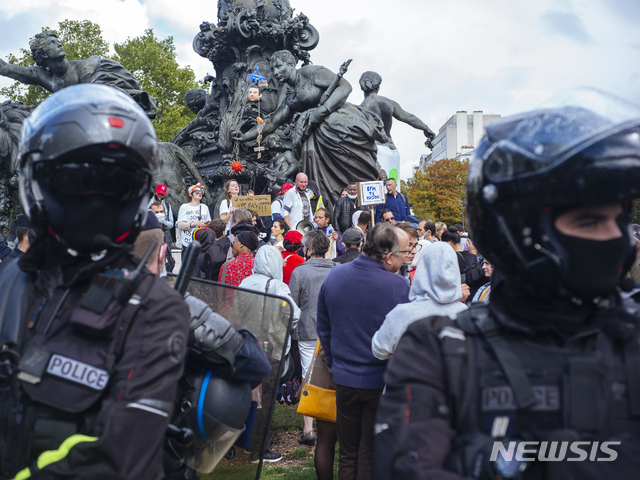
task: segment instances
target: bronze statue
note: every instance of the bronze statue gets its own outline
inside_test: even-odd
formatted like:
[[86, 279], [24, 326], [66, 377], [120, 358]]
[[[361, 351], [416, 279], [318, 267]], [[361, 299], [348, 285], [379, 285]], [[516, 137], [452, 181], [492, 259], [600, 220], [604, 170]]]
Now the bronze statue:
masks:
[[198, 88], [194, 88], [189, 90], [188, 90], [184, 96], [184, 100], [188, 108], [196, 115], [204, 108], [207, 103], [207, 93], [204, 89]]
[[33, 67], [26, 67], [11, 65], [0, 58], [0, 75], [8, 77], [21, 82], [40, 86], [51, 92], [55, 92], [68, 86], [83, 83], [96, 83], [108, 85], [118, 89], [131, 96], [144, 110], [151, 119], [157, 115], [157, 100], [141, 90], [139, 84], [132, 75], [117, 62], [110, 59], [93, 56], [85, 60], [66, 60], [65, 50], [54, 32], [45, 31], [35, 35], [35, 39], [30, 47], [33, 58], [37, 66]]
[[22, 211], [18, 196], [18, 148], [23, 120], [33, 112], [34, 106], [8, 100], [0, 104], [0, 231], [4, 233], [9, 227], [9, 219], [18, 217]]
[[380, 117], [384, 125], [385, 132], [389, 140], [388, 145], [391, 149], [396, 150], [390, 134], [392, 123], [394, 118], [415, 128], [423, 131], [427, 139], [425, 146], [433, 149], [432, 141], [435, 137], [435, 133], [423, 122], [416, 116], [406, 111], [395, 101], [378, 94], [379, 89], [383, 78], [377, 73], [372, 71], [367, 71], [362, 74], [359, 81], [362, 90], [363, 90], [365, 97], [361, 105], [365, 109], [374, 113]]
[[[353, 87], [343, 78], [348, 61], [337, 74], [324, 67], [310, 64], [310, 51], [319, 43], [319, 34], [303, 13], [294, 15], [288, 0], [218, 0], [218, 24], [202, 22], [193, 42], [194, 50], [213, 64], [215, 75], [204, 78], [210, 85], [208, 91], [193, 88], [185, 97], [186, 104], [198, 116], [174, 135], [172, 142], [177, 148], [162, 146], [164, 173], [155, 180], [168, 184], [172, 175], [182, 173], [171, 186], [178, 194], [184, 182], [202, 182], [210, 193], [207, 197], [211, 211], [215, 211], [224, 194], [223, 186], [230, 179], [237, 180], [242, 192], [252, 190], [259, 194], [277, 194], [284, 182], [292, 183], [298, 171], [303, 171], [318, 185], [326, 207], [330, 207], [339, 197], [343, 186], [353, 180], [364, 181], [385, 178], [387, 174], [380, 165], [386, 157], [399, 157], [390, 135], [393, 117], [423, 131], [429, 145], [434, 133], [414, 115], [405, 111], [395, 102], [378, 94], [381, 78], [373, 72], [366, 72], [360, 82], [366, 95], [361, 106], [345, 102]], [[156, 112], [156, 99], [144, 92], [131, 74], [116, 62], [95, 56], [82, 60], [67, 60], [63, 46], [53, 32], [46, 31], [36, 35], [30, 48], [37, 67], [19, 67], [0, 60], [0, 74], [25, 83], [39, 85], [52, 92], [77, 83], [102, 83], [121, 89], [137, 101], [152, 119]]]
[[285, 149], [280, 139], [278, 134], [270, 134], [267, 140], [267, 145], [273, 156], [271, 161], [266, 165], [261, 165], [257, 170], [257, 175], [263, 175], [268, 181], [268, 192], [272, 197], [276, 197], [285, 183], [292, 183], [300, 169], [300, 164], [294, 153], [290, 149]]
[[[294, 114], [299, 113], [294, 136], [294, 145], [300, 145], [301, 170], [319, 185], [326, 206], [331, 207], [340, 196], [341, 188], [354, 179], [362, 181], [378, 179], [379, 171], [376, 160], [376, 140], [386, 144], [386, 136], [380, 119], [359, 107], [346, 102], [352, 88], [345, 79], [322, 66], [306, 65], [296, 70], [297, 59], [288, 50], [281, 50], [272, 55], [270, 64], [272, 72], [281, 85], [288, 85], [293, 88], [281, 92], [290, 91], [282, 100], [277, 110], [265, 122], [261, 132], [266, 136], [293, 118]], [[240, 142], [250, 142], [257, 136], [257, 127], [237, 137]]]
[[[305, 64], [309, 64], [309, 52], [318, 44], [319, 34], [303, 13], [294, 15], [288, 0], [218, 0], [218, 23], [203, 21], [193, 41], [194, 51], [211, 62], [215, 71], [209, 96], [216, 109], [208, 106], [198, 113], [198, 127], [185, 130], [172, 141], [189, 151], [216, 199], [210, 207], [211, 211], [217, 211], [217, 205], [224, 197], [223, 185], [230, 179], [236, 180], [243, 192], [252, 189], [257, 195], [272, 192], [280, 181], [299, 161], [299, 153], [293, 151], [292, 144], [295, 125], [293, 121], [283, 123], [277, 130], [278, 142], [269, 142], [264, 133], [259, 145], [257, 131], [250, 142], [237, 142], [237, 132], [245, 133], [257, 126], [257, 118], [265, 119], [275, 111], [282, 101], [282, 89], [270, 70], [268, 60], [275, 51], [286, 49]], [[259, 83], [253, 76], [257, 66], [264, 79]], [[255, 91], [248, 88], [257, 84], [260, 88], [259, 101], [254, 97]], [[286, 180], [293, 181], [295, 174]]]

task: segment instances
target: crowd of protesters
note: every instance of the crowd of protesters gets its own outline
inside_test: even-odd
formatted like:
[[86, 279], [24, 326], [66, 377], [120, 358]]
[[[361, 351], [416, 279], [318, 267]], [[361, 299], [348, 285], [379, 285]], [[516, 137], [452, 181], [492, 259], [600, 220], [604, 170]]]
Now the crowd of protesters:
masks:
[[[375, 415], [384, 385], [383, 374], [400, 338], [411, 323], [431, 315], [444, 315], [453, 318], [472, 303], [489, 301], [493, 267], [476, 249], [472, 240], [460, 225], [449, 226], [434, 219], [418, 219], [412, 215], [407, 197], [398, 191], [395, 179], [387, 180], [387, 201], [372, 211], [358, 204], [355, 182], [348, 184], [332, 212], [320, 205], [302, 172], [293, 184], [285, 184], [274, 203], [268, 229], [257, 212], [233, 207], [233, 199], [240, 192], [236, 181], [229, 181], [225, 187], [225, 197], [216, 218], [211, 218], [203, 197], [204, 188], [198, 184], [189, 187], [189, 202], [182, 205], [175, 223], [178, 244], [185, 248], [196, 239], [202, 247], [192, 276], [236, 286], [264, 291], [264, 284], [277, 288], [276, 294], [288, 297], [296, 310], [297, 325], [291, 336], [303, 379], [307, 373], [319, 339], [322, 349], [322, 358], [332, 373], [335, 384], [337, 409], [336, 423], [318, 420], [303, 416], [303, 429], [298, 440], [303, 445], [316, 446], [315, 465], [318, 478], [324, 480], [333, 478], [335, 443], [339, 444], [339, 478], [372, 478]], [[175, 225], [171, 207], [165, 202], [166, 186], [158, 185], [149, 207], [157, 217], [165, 233], [165, 242], [171, 246], [170, 230]], [[14, 249], [9, 248], [4, 238], [0, 244], [0, 259], [20, 256], [28, 249], [31, 238], [29, 229], [20, 222], [14, 233]], [[283, 455], [267, 451], [266, 461], [279, 461]], [[164, 267], [171, 272], [176, 262], [168, 254]], [[301, 222], [309, 222], [313, 228], [296, 228]]]
[[[337, 404], [337, 423], [315, 420], [304, 416], [303, 428], [298, 441], [305, 445], [316, 446], [315, 467], [320, 480], [333, 478], [335, 443], [339, 443], [339, 478], [370, 478], [373, 459], [373, 432], [376, 409], [382, 392], [384, 371], [399, 339], [410, 323], [429, 314], [455, 315], [473, 301], [489, 301], [491, 266], [484, 261], [460, 225], [449, 226], [431, 219], [418, 219], [413, 216], [406, 196], [397, 191], [396, 180], [385, 181], [387, 191], [386, 202], [373, 210], [358, 204], [357, 183], [349, 183], [332, 211], [323, 207], [304, 173], [299, 173], [293, 184], [286, 183], [273, 203], [271, 218], [261, 217], [254, 211], [233, 207], [233, 199], [241, 192], [236, 181], [225, 184], [225, 196], [215, 218], [211, 216], [203, 198], [204, 188], [198, 184], [189, 187], [189, 201], [182, 206], [175, 223], [178, 243], [184, 249], [195, 239], [202, 245], [192, 276], [250, 289], [259, 278], [277, 278], [278, 293], [291, 299], [300, 318], [292, 334], [293, 346], [303, 379], [307, 373], [318, 339], [322, 346], [322, 355], [334, 376]], [[158, 185], [150, 205], [167, 234], [173, 225], [171, 210], [165, 202], [166, 186]], [[269, 451], [267, 461], [279, 461], [283, 455]], [[168, 258], [165, 267], [170, 272], [175, 262]], [[308, 222], [307, 228], [297, 228], [301, 222]]]

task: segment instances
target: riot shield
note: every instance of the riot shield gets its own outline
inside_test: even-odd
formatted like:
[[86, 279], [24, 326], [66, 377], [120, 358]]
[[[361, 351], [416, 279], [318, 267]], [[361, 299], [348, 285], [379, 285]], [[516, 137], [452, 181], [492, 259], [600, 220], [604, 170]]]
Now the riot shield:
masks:
[[[245, 328], [253, 333], [263, 348], [272, 366], [271, 372], [256, 389], [252, 391], [252, 408], [246, 423], [246, 430], [235, 444], [233, 458], [225, 458], [218, 465], [212, 475], [221, 478], [228, 477], [247, 479], [259, 479], [262, 466], [262, 456], [266, 448], [266, 443], [284, 363], [285, 354], [289, 344], [293, 309], [289, 299], [261, 292], [244, 289], [206, 280], [191, 278], [186, 290], [192, 295], [202, 300], [215, 312], [226, 318], [234, 328]], [[170, 275], [165, 278], [173, 285], [176, 279], [176, 275]]]

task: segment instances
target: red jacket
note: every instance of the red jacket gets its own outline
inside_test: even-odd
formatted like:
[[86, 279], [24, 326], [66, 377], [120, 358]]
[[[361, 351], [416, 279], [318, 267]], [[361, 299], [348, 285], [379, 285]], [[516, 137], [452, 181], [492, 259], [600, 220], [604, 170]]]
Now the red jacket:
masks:
[[296, 253], [285, 250], [281, 252], [283, 259], [283, 282], [288, 285], [293, 271], [296, 267], [305, 262], [304, 258], [303, 258]]

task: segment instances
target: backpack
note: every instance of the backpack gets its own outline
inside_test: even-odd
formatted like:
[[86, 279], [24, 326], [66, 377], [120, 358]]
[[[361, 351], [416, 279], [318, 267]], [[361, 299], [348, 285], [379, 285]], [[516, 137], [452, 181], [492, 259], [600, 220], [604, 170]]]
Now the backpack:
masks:
[[227, 261], [227, 257], [228, 253], [231, 249], [231, 242], [227, 236], [223, 236], [220, 240], [212, 245], [204, 254], [203, 268], [204, 278], [209, 280], [218, 281], [218, 276], [223, 264]]

